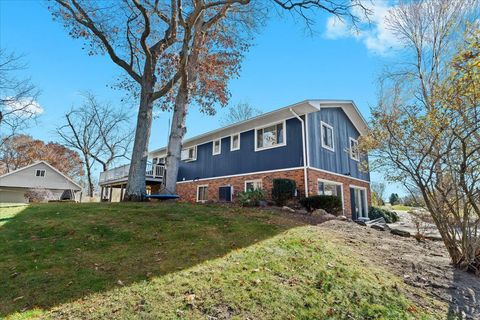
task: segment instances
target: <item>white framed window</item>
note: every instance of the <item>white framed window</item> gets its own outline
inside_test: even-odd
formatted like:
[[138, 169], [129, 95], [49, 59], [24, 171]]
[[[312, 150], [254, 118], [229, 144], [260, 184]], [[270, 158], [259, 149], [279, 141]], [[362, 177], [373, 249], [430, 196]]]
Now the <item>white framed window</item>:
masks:
[[327, 123], [321, 122], [321, 135], [322, 147], [328, 150], [333, 151], [334, 151], [334, 136], [333, 127]]
[[199, 202], [204, 202], [208, 201], [208, 185], [198, 185], [197, 188], [197, 196], [196, 201]]
[[240, 135], [239, 133], [231, 136], [231, 143], [230, 150], [232, 151], [239, 150], [240, 148]]
[[37, 169], [35, 172], [35, 176], [38, 177], [45, 177], [45, 175], [46, 171], [42, 169]]
[[181, 160], [184, 161], [188, 162], [189, 161], [193, 161], [197, 159], [197, 146], [194, 146], [189, 148], [181, 150]]
[[245, 181], [245, 191], [249, 191], [260, 190], [262, 189], [262, 180], [260, 179], [255, 179], [257, 180], [253, 180]]
[[286, 145], [286, 138], [285, 121], [273, 124], [259, 128], [255, 128], [255, 151], [267, 149], [284, 146]]
[[319, 179], [317, 179], [317, 194], [320, 195], [329, 195], [336, 196], [340, 198], [342, 202], [342, 209], [344, 208], [343, 189], [343, 184], [339, 182], [327, 180]]
[[360, 153], [358, 147], [358, 141], [350, 137], [349, 138], [349, 148], [350, 158], [356, 161], [360, 161]]
[[214, 155], [218, 155], [221, 154], [221, 139], [217, 139], [219, 140], [214, 140], [213, 143], [213, 150], [212, 154]]

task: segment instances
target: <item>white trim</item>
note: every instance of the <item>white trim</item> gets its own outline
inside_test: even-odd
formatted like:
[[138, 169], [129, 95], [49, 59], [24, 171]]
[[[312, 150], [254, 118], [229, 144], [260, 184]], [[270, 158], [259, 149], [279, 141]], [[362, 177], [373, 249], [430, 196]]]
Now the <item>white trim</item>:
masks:
[[[330, 125], [322, 121], [320, 123], [321, 142], [322, 147], [333, 152], [335, 152], [334, 130], [333, 126]], [[332, 130], [332, 147], [328, 146], [329, 145], [324, 144], [324, 133], [323, 128], [324, 126]]]
[[[293, 109], [289, 109], [300, 122], [301, 124], [302, 136], [301, 134], [302, 142], [302, 155], [303, 159], [304, 177], [304, 183], [305, 197], [309, 196], [308, 180], [307, 159], [307, 150], [306, 146], [305, 129], [305, 122]], [[305, 118], [307, 117], [305, 114]]]
[[368, 201], [368, 197], [367, 192], [368, 192], [366, 187], [359, 186], [350, 184], [349, 187], [355, 189], [362, 190], [366, 191], [364, 193], [364, 209], [366, 214], [366, 218], [369, 218]]
[[305, 118], [306, 138], [306, 142], [307, 156], [306, 163], [307, 169], [310, 165], [310, 150], [309, 141], [310, 143], [309, 136], [309, 129], [308, 125], [309, 121], [308, 120], [308, 115], [310, 114], [305, 114]]
[[[222, 140], [220, 139], [216, 139], [212, 141], [212, 155], [220, 155], [221, 153], [221, 148]], [[218, 141], [219, 147], [219, 151], [217, 152], [215, 152], [215, 143], [217, 143]]]
[[370, 184], [370, 181], [365, 180], [357, 178], [350, 176], [337, 173], [321, 169], [309, 166], [308, 169], [316, 170], [316, 171], [320, 172], [334, 175], [347, 178], [358, 181]]
[[177, 184], [184, 183], [194, 182], [199, 181], [204, 181], [218, 179], [234, 177], [246, 176], [250, 175], [259, 174], [269, 173], [287, 171], [297, 170], [301, 170], [304, 168], [302, 167], [292, 167], [294, 168], [289, 168], [270, 170], [265, 171], [251, 172], [247, 173], [230, 175], [214, 177], [196, 179], [192, 180], [189, 180], [177, 181]]
[[[258, 174], [270, 173], [286, 171], [298, 170], [302, 170], [305, 168], [302, 166], [300, 167], [286, 168], [280, 169], [261, 171], [238, 174], [229, 175], [213, 177], [188, 180], [176, 181], [177, 184], [193, 182], [200, 181], [204, 181], [218, 179], [244, 176]], [[308, 167], [307, 169], [315, 170], [316, 171], [329, 174], [354, 180], [365, 183], [370, 184], [370, 181], [360, 179], [349, 176], [336, 173], [312, 167]]]
[[[232, 134], [230, 137], [230, 151], [233, 151], [240, 150], [241, 138], [241, 137], [240, 133], [235, 133], [237, 134]], [[238, 146], [237, 148], [233, 148], [233, 138], [234, 136], [238, 136]]]
[[247, 189], [247, 183], [251, 183], [260, 182], [261, 186], [261, 188], [259, 189], [263, 190], [263, 179], [251, 179], [253, 180], [248, 180], [244, 181], [244, 190], [246, 193]]
[[336, 185], [341, 186], [341, 193], [342, 207], [342, 211], [344, 214], [345, 204], [345, 200], [343, 187], [343, 183], [331, 180], [317, 178], [317, 183], [316, 187], [317, 191], [317, 195], [320, 195], [318, 188], [318, 183], [321, 182]]
[[[287, 138], [286, 131], [286, 120], [282, 120], [284, 121], [279, 121], [260, 126], [261, 127], [255, 127], [254, 130], [254, 151], [256, 152], [274, 148], [286, 146], [287, 145], [286, 136]], [[280, 122], [283, 126], [283, 143], [274, 145], [273, 146], [257, 148], [257, 130], [263, 129], [272, 126], [280, 124]]]
[[[208, 201], [208, 184], [204, 184], [202, 185], [197, 185], [196, 198], [196, 202], [200, 202], [204, 203], [204, 202]], [[207, 199], [205, 200], [199, 200], [199, 191], [200, 187], [206, 187], [207, 189]]]
[[[360, 161], [360, 154], [358, 148], [358, 140], [355, 139], [351, 137], [349, 137], [349, 153], [350, 159], [351, 159], [358, 162]], [[351, 144], [352, 140], [353, 141], [356, 143], [357, 151], [356, 155], [357, 153], [358, 158], [354, 157], [353, 154]]]

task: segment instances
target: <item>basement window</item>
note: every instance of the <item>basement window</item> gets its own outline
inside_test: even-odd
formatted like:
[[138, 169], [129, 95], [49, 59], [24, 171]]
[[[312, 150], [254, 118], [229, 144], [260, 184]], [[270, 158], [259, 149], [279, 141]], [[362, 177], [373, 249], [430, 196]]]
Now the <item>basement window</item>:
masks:
[[197, 202], [204, 202], [208, 201], [208, 185], [201, 185], [197, 186]]
[[262, 180], [260, 179], [255, 180], [245, 181], [245, 189], [246, 193], [248, 191], [261, 190], [262, 188]]

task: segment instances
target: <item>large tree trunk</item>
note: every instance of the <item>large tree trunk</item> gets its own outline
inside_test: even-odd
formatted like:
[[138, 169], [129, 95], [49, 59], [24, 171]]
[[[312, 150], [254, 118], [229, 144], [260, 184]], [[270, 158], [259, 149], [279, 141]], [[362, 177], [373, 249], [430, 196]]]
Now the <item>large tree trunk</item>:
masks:
[[181, 159], [182, 141], [186, 132], [186, 128], [185, 124], [186, 120], [188, 104], [188, 89], [184, 82], [183, 78], [176, 98], [173, 116], [167, 150], [166, 166], [165, 187], [163, 192], [168, 193], [176, 193], [176, 185], [179, 168], [179, 166]]
[[[189, 86], [190, 81], [194, 81], [196, 77], [195, 75], [199, 54], [199, 50], [204, 40], [205, 34], [202, 28], [204, 21], [204, 13], [201, 13], [195, 22], [193, 46], [189, 55], [187, 45], [188, 41], [183, 43], [182, 55], [186, 56], [185, 64], [181, 68], [181, 79], [176, 98], [170, 134], [167, 149], [166, 172], [164, 193], [175, 193], [178, 173], [181, 159], [182, 141], [186, 132], [186, 128], [185, 124], [188, 111], [189, 95], [190, 95]], [[185, 35], [186, 40], [191, 36]], [[191, 30], [186, 31], [190, 32]]]
[[151, 94], [153, 91], [153, 85], [151, 86], [145, 86], [142, 88], [139, 111], [138, 113], [134, 144], [132, 154], [126, 191], [124, 201], [141, 201], [146, 191], [146, 184], [145, 177], [148, 154], [148, 147], [151, 130], [152, 120], [153, 102], [151, 99]]

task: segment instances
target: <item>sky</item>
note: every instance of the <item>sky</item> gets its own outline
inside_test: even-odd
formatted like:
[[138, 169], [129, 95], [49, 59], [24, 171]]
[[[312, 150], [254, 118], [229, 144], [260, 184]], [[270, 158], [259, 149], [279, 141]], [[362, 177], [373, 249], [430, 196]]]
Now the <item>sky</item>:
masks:
[[[385, 24], [385, 15], [390, 5], [384, 1], [374, 1], [370, 25], [363, 24], [359, 32], [352, 32], [345, 23], [325, 14], [317, 15], [313, 35], [306, 31], [303, 21], [286, 15], [273, 15], [265, 27], [261, 29], [243, 62], [240, 77], [230, 82], [231, 97], [230, 106], [244, 101], [265, 113], [307, 99], [353, 99], [365, 118], [370, 118], [370, 108], [376, 104], [376, 80], [385, 65], [394, 61], [397, 43]], [[105, 56], [89, 56], [82, 48], [83, 41], [71, 38], [61, 24], [52, 20], [46, 2], [33, 0], [0, 0], [0, 47], [24, 55], [29, 67], [18, 76], [28, 76], [41, 91], [38, 101], [40, 112], [37, 124], [26, 132], [35, 138], [47, 141], [59, 141], [54, 129], [62, 124], [63, 114], [81, 103], [81, 92], [94, 92], [100, 99], [120, 108], [131, 110], [132, 126], [135, 122], [137, 105], [127, 105], [121, 101], [125, 93], [111, 88], [122, 71]], [[203, 115], [191, 106], [187, 121], [187, 138], [220, 127], [220, 121], [227, 109], [220, 109], [215, 116]], [[163, 112], [154, 120], [150, 144], [150, 150], [166, 145], [170, 113]], [[388, 185], [386, 194], [401, 191], [397, 185]], [[381, 174], [372, 173], [372, 181], [382, 181]]]

